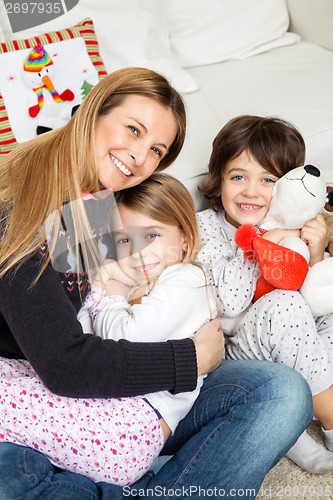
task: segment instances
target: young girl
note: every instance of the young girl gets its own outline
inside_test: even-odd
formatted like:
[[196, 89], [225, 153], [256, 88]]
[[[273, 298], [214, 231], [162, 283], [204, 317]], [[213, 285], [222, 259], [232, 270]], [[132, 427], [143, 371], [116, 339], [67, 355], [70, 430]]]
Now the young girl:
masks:
[[[239, 116], [226, 124], [215, 138], [209, 165], [209, 176], [201, 189], [213, 207], [198, 214], [199, 227], [203, 246], [197, 260], [207, 267], [211, 282], [215, 285], [219, 298], [222, 320], [222, 328], [227, 337], [226, 352], [229, 359], [259, 359], [272, 361], [290, 366], [303, 375], [309, 384], [313, 394], [314, 414], [323, 424], [327, 447], [333, 452], [333, 404], [332, 371], [329, 358], [333, 359], [333, 315], [314, 319], [299, 292], [276, 290], [264, 296], [252, 306], [251, 302], [256, 287], [258, 272], [257, 263], [247, 261], [233, 240], [236, 228], [245, 223], [257, 225], [263, 220], [269, 208], [275, 181], [294, 167], [304, 165], [305, 155], [304, 141], [299, 132], [290, 124], [280, 119], [254, 116]], [[287, 455], [308, 472], [321, 473], [333, 471], [333, 455], [314, 441], [308, 434], [304, 433]], [[326, 235], [326, 224], [321, 214], [306, 223], [301, 231], [301, 237], [308, 244], [311, 266], [324, 258]], [[277, 243], [287, 236], [299, 235], [299, 231], [278, 230], [267, 231], [263, 237]]]
[[[127, 301], [131, 288], [111, 278], [106, 284], [106, 288], [94, 285], [78, 315], [86, 333], [95, 333], [104, 339], [125, 340], [147, 342], [162, 341], [189, 337], [204, 324], [216, 316], [216, 300], [202, 268], [193, 264], [198, 250], [198, 232], [194, 207], [191, 197], [181, 182], [165, 174], [155, 174], [139, 185], [122, 191], [117, 195], [119, 220], [114, 220], [114, 225], [120, 229], [113, 231], [118, 263], [123, 273], [141, 288], [142, 301], [132, 306]], [[96, 481], [102, 480], [121, 485], [132, 484], [144, 474], [158, 455], [167, 439], [190, 409], [199, 393], [202, 382], [201, 376], [194, 391], [173, 395], [167, 391], [151, 393], [143, 397], [106, 400], [95, 399], [91, 401], [54, 396], [26, 366], [26, 373], [31, 375], [28, 382], [12, 367], [13, 382], [8, 385], [8, 380], [0, 380], [1, 398], [11, 402], [5, 418], [0, 424], [1, 439], [34, 447], [46, 455], [55, 465], [74, 472], [79, 472]]]

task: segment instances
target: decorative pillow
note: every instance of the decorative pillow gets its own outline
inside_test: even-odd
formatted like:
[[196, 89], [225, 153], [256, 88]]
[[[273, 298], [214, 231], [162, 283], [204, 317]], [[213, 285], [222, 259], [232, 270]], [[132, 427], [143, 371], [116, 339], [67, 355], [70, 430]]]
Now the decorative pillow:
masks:
[[102, 60], [99, 53], [99, 48], [92, 20], [88, 18], [80, 23], [67, 29], [42, 34], [27, 39], [15, 40], [0, 44], [0, 154], [5, 154], [9, 152], [18, 144], [33, 138], [37, 133], [37, 129], [44, 130], [57, 128], [65, 124], [70, 118], [73, 107], [81, 103], [86, 94], [101, 78], [107, 74]]
[[292, 44], [299, 40], [299, 36], [293, 33], [287, 33], [289, 22], [289, 16], [285, 0], [205, 0], [163, 0], [165, 22], [170, 35], [170, 46], [182, 67], [188, 67], [214, 63], [232, 59], [238, 59], [248, 57], [280, 46]]

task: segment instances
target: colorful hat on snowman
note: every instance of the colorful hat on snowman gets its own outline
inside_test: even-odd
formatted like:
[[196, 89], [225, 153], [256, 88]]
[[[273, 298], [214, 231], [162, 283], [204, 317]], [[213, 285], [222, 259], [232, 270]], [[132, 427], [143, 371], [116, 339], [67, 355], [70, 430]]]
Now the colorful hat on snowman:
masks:
[[43, 67], [53, 64], [53, 62], [50, 56], [42, 44], [36, 44], [24, 61], [24, 70], [30, 72], [37, 72], [41, 71]]

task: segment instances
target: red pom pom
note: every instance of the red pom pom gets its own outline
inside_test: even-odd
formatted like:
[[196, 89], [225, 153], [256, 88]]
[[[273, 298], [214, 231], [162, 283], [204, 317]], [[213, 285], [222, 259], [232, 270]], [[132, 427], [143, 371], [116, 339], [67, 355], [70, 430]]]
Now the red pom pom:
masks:
[[253, 252], [253, 243], [254, 239], [258, 237], [257, 229], [254, 225], [250, 224], [244, 224], [237, 229], [235, 235], [235, 242], [237, 246], [243, 250], [244, 256], [247, 260], [252, 261], [255, 259]]
[[243, 250], [251, 250], [253, 247], [253, 241], [254, 239], [257, 235], [257, 231], [254, 225], [250, 224], [244, 224], [237, 229], [235, 235], [235, 242], [237, 246]]

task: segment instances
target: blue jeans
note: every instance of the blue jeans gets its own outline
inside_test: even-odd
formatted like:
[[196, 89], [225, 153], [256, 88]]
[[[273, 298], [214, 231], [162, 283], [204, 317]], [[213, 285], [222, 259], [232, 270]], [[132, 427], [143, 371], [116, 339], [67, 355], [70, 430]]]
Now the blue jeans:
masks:
[[58, 500], [114, 500], [126, 498], [187, 498], [196, 499], [204, 497], [217, 498], [230, 496], [234, 499], [254, 498], [266, 474], [288, 450], [312, 420], [312, 398], [307, 383], [298, 373], [286, 367], [265, 361], [236, 361], [226, 360], [206, 378], [200, 394], [192, 409], [179, 425], [174, 435], [169, 438], [163, 450], [163, 454], [174, 456], [155, 474], [150, 471], [134, 484], [128, 487], [121, 487], [105, 483], [94, 483], [87, 478], [78, 474], [65, 472], [52, 465], [45, 457], [35, 450], [9, 443], [0, 443], [0, 500], [39, 500], [43, 499]]

